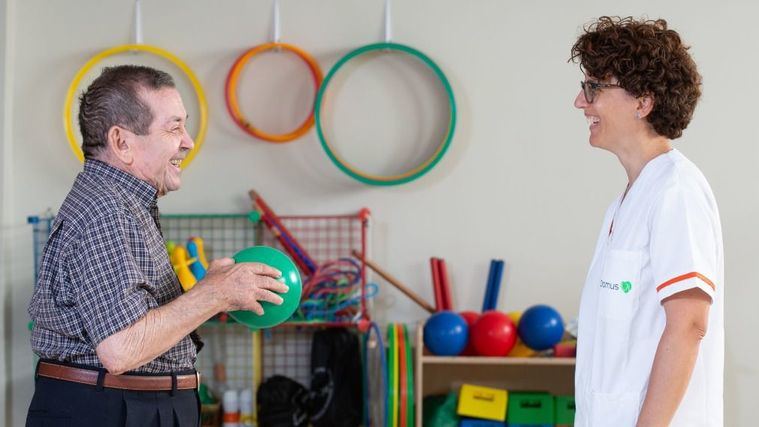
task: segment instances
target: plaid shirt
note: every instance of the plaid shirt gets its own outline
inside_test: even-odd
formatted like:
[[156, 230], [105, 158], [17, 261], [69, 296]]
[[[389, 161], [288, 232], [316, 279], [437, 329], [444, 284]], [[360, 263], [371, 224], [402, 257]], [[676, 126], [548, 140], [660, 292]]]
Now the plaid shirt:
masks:
[[[39, 357], [98, 367], [102, 367], [94, 349], [106, 338], [138, 321], [150, 310], [168, 303], [182, 294], [181, 287], [168, 258], [160, 229], [156, 189], [146, 182], [100, 161], [88, 159], [53, 222], [50, 236], [43, 251], [37, 283], [28, 311], [34, 323], [31, 341], [33, 350]], [[174, 347], [150, 362], [138, 368], [134, 372], [161, 373], [192, 369], [201, 343], [194, 333], [179, 341]]]

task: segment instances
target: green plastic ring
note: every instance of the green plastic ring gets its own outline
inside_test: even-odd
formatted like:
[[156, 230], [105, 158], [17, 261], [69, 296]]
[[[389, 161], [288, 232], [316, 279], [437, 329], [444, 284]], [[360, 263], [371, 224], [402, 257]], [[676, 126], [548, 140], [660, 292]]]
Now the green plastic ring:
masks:
[[[377, 43], [361, 47], [350, 52], [338, 61], [327, 75], [318, 91], [315, 103], [315, 120], [319, 139], [324, 150], [335, 165], [345, 173], [357, 180], [367, 184], [376, 185], [396, 185], [406, 183], [418, 178], [426, 173], [438, 163], [448, 149], [454, 133], [456, 121], [456, 110], [455, 101], [452, 89], [442, 70], [428, 57], [420, 51], [405, 45], [394, 43]], [[322, 124], [322, 102], [328, 86], [330, 82], [340, 68], [353, 58], [366, 53], [379, 50], [390, 50], [403, 52], [419, 59], [433, 71], [444, 87], [449, 101], [450, 109], [450, 114], [447, 132], [443, 141], [437, 148], [431, 157], [409, 171], [390, 176], [376, 175], [360, 171], [336, 154], [325, 137]]]

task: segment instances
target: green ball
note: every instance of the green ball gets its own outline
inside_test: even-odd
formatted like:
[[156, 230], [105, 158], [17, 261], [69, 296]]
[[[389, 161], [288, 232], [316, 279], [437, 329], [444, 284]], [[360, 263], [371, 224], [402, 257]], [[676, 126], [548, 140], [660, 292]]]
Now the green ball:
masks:
[[286, 254], [280, 250], [264, 246], [255, 246], [243, 250], [234, 255], [235, 263], [246, 262], [255, 262], [268, 265], [282, 272], [282, 277], [278, 280], [288, 285], [289, 291], [281, 295], [284, 301], [281, 305], [275, 305], [268, 302], [261, 302], [265, 313], [260, 316], [254, 312], [241, 310], [229, 312], [230, 316], [239, 323], [243, 324], [252, 329], [260, 329], [273, 327], [289, 319], [299, 306], [302, 290], [302, 283], [299, 271], [292, 259]]

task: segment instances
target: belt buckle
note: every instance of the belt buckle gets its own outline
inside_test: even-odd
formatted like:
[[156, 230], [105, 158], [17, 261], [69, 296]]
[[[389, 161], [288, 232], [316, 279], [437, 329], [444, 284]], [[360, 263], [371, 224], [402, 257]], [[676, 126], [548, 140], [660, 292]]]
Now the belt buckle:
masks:
[[195, 377], [196, 375], [196, 389], [199, 393], [200, 389], [201, 380], [200, 377], [200, 372], [196, 370]]

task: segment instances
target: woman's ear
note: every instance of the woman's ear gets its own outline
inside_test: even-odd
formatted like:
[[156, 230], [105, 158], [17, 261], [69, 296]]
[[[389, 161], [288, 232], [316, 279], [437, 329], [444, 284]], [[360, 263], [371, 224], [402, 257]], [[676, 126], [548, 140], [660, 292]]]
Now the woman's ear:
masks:
[[132, 164], [134, 160], [134, 134], [118, 126], [114, 125], [109, 130], [107, 134], [107, 150], [114, 160], [126, 165]]
[[637, 97], [638, 103], [636, 109], [636, 118], [644, 118], [648, 116], [653, 109], [654, 105], [654, 98], [650, 95], [644, 95], [638, 98]]

